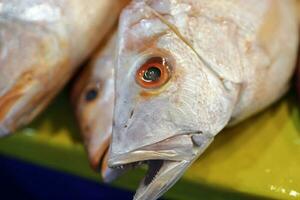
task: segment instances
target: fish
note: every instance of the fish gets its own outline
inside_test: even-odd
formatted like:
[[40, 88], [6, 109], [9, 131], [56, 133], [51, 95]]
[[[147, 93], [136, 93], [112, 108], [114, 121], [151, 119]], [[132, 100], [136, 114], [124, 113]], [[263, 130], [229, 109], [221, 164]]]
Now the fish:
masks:
[[160, 197], [177, 182], [188, 168], [207, 148], [213, 141], [215, 136], [227, 127], [233, 126], [260, 112], [281, 98], [289, 90], [291, 83], [291, 78], [295, 69], [298, 45], [298, 22], [295, 1], [291, 0], [251, 0], [247, 1], [237, 0], [133, 0], [122, 12], [120, 17], [116, 44], [115, 67], [115, 100], [111, 142], [109, 147], [108, 166], [114, 169], [121, 169], [132, 166], [148, 165], [147, 173], [141, 182], [134, 197], [135, 200], [154, 200]]
[[78, 69], [80, 65], [94, 50], [101, 40], [115, 23], [123, 6], [123, 2], [118, 0], [87, 0], [83, 1], [79, 0], [6, 0], [0, 0], [0, 136], [6, 136], [32, 121], [49, 103], [63, 87]]
[[114, 88], [115, 84], [114, 71], [115, 71], [114, 62], [116, 43], [116, 38], [117, 20], [121, 11], [130, 1], [128, 0], [119, 0], [120, 5], [114, 17], [115, 21], [115, 25], [108, 32], [99, 48], [98, 48], [88, 64], [84, 67], [82, 71], [76, 79], [72, 91], [71, 98], [77, 119], [81, 132], [82, 137], [88, 156], [91, 167], [96, 171], [101, 171], [103, 181], [107, 182], [111, 182], [124, 173], [123, 170], [110, 169], [107, 164], [108, 154], [108, 149], [111, 139], [115, 92]]
[[115, 92], [114, 87], [115, 83], [114, 74], [115, 70], [114, 65], [114, 55], [116, 39], [116, 35], [113, 34], [105, 43], [95, 55], [87, 67], [85, 67], [76, 81], [72, 93], [72, 100], [80, 127], [85, 146], [87, 150], [91, 167], [96, 171], [100, 169], [102, 173], [103, 180], [107, 182], [113, 179], [114, 171], [118, 170], [112, 170], [107, 166], [108, 150], [109, 144], [111, 139]]

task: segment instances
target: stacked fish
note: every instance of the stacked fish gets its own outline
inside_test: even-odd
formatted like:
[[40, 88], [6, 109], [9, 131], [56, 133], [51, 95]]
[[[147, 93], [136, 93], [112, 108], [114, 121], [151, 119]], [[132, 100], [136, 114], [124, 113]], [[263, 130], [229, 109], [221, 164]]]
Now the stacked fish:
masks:
[[[98, 48], [89, 64], [85, 66], [76, 81], [71, 96], [91, 165], [95, 169], [101, 168], [104, 181], [112, 181], [126, 171], [141, 165], [148, 165], [148, 173], [141, 182], [134, 199], [139, 200], [155, 200], [172, 187], [185, 171], [206, 149], [213, 141], [214, 137], [225, 127], [234, 125], [266, 108], [284, 95], [288, 90], [296, 64], [298, 43], [298, 21], [295, 1], [291, 0], [135, 0], [74, 0], [70, 1], [64, 0], [0, 0], [0, 136], [7, 135], [33, 120], [49, 103], [78, 70], [81, 63], [85, 60]], [[120, 15], [118, 27], [114, 27]]]

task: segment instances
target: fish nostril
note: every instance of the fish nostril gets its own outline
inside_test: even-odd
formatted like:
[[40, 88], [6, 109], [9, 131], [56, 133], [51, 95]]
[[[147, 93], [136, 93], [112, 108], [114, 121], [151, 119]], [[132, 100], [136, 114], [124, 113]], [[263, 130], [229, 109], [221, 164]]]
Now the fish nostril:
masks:
[[133, 117], [134, 111], [133, 109], [130, 114], [130, 119]]
[[98, 95], [98, 90], [94, 88], [90, 89], [86, 92], [85, 99], [87, 102], [90, 102], [96, 99]]
[[127, 125], [131, 123], [130, 122], [134, 114], [134, 108], [130, 113], [129, 119], [124, 126], [124, 128], [128, 128], [129, 125]]

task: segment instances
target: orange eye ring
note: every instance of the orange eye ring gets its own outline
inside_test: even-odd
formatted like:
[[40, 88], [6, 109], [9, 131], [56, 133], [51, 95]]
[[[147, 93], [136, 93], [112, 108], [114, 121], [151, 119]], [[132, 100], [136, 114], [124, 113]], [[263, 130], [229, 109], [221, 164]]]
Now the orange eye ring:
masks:
[[144, 88], [149, 89], [155, 89], [160, 87], [167, 83], [169, 81], [171, 74], [171, 69], [166, 60], [166, 59], [159, 57], [154, 57], [149, 59], [137, 70], [136, 75], [136, 80], [138, 84]]

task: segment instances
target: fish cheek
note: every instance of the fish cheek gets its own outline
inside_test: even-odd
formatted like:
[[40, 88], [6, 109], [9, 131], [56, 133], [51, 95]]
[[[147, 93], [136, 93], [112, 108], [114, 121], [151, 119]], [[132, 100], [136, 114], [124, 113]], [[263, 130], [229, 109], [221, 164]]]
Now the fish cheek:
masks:
[[158, 96], [162, 93], [161, 92], [153, 91], [147, 91], [143, 90], [139, 93], [139, 97], [143, 100], [147, 100], [151, 98], [153, 98]]

